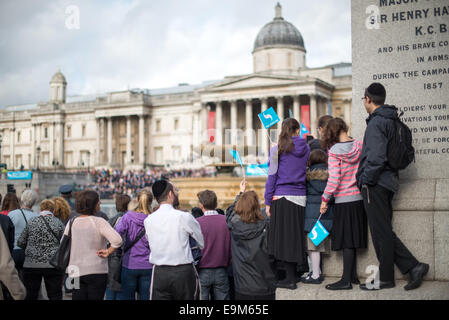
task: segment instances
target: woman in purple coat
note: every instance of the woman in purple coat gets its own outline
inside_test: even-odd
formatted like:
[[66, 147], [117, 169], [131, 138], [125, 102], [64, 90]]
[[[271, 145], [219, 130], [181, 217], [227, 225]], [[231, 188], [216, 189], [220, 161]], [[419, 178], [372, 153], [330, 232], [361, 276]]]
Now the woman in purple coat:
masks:
[[282, 124], [282, 128], [277, 146], [272, 147], [270, 151], [268, 177], [265, 190], [265, 198], [266, 212], [270, 219], [268, 246], [269, 253], [277, 262], [282, 261], [286, 272], [286, 278], [275, 285], [280, 288], [296, 289], [296, 265], [303, 265], [307, 262], [306, 253], [306, 244], [304, 232], [304, 220], [306, 200], [306, 170], [310, 149], [305, 140], [300, 137], [300, 124], [295, 118], [286, 118]]
[[115, 228], [117, 232], [121, 234], [124, 239], [125, 243], [124, 247], [127, 248], [136, 240], [135, 244], [123, 254], [121, 281], [122, 290], [118, 295], [118, 300], [135, 300], [136, 292], [139, 292], [139, 300], [149, 300], [150, 287], [152, 272], [152, 265], [149, 261], [150, 250], [148, 241], [145, 235], [144, 221], [151, 212], [151, 204], [153, 200], [153, 194], [145, 189], [138, 194], [138, 207], [133, 211], [129, 211], [120, 219]]

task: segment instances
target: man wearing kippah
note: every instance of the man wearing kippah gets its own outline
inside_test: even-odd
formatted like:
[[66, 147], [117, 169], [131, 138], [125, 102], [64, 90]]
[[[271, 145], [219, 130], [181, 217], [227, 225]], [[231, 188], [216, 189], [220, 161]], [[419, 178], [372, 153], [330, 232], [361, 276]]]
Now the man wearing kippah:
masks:
[[198, 300], [200, 296], [199, 278], [193, 263], [194, 261], [189, 242], [189, 237], [195, 239], [200, 249], [204, 249], [204, 241], [200, 225], [190, 213], [174, 209], [179, 205], [178, 194], [178, 189], [170, 182], [166, 180], [158, 180], [153, 184], [152, 189], [153, 194], [159, 205], [159, 209], [149, 215], [144, 221], [145, 229], [151, 252], [149, 260], [153, 265], [153, 269], [150, 293], [150, 300]]
[[401, 273], [409, 275], [409, 283], [403, 288], [407, 290], [416, 289], [421, 285], [423, 278], [429, 270], [429, 265], [418, 261], [392, 230], [392, 198], [399, 188], [398, 172], [387, 165], [389, 161], [387, 149], [388, 144], [394, 130], [394, 120], [398, 119], [397, 107], [384, 104], [386, 97], [386, 91], [383, 85], [379, 83], [372, 83], [365, 91], [363, 99], [366, 110], [369, 115], [367, 119], [367, 126], [364, 137], [361, 159], [356, 177], [358, 186], [361, 190], [373, 244], [379, 263], [379, 275], [380, 281], [377, 285], [373, 283], [360, 284], [360, 289], [365, 290], [375, 290], [391, 288], [395, 287], [394, 276], [394, 263], [398, 266]]

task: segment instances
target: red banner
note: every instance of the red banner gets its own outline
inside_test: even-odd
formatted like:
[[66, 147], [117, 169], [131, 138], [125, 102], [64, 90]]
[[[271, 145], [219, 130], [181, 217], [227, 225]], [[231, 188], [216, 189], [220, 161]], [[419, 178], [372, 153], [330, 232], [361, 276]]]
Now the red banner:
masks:
[[[301, 121], [307, 129], [309, 132], [309, 134], [311, 134], [310, 129], [310, 106], [308, 105], [302, 105], [301, 108]], [[303, 134], [302, 138], [305, 138], [306, 134]]]
[[208, 116], [208, 138], [210, 142], [214, 142], [215, 138], [215, 111], [209, 111]]

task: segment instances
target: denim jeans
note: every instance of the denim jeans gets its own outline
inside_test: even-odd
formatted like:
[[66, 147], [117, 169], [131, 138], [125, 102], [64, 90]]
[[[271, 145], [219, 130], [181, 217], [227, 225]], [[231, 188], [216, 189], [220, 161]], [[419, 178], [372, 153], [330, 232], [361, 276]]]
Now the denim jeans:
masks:
[[121, 291], [114, 291], [107, 288], [106, 290], [105, 299], [106, 300], [118, 300], [118, 299], [120, 292]]
[[201, 289], [201, 300], [209, 300], [211, 289], [215, 300], [229, 300], [229, 295], [230, 289], [228, 275], [226, 268], [204, 268], [199, 270], [199, 274]]
[[139, 300], [149, 300], [150, 294], [150, 288], [152, 272], [152, 269], [128, 269], [122, 266], [122, 291], [118, 293], [117, 300], [136, 300], [136, 292], [140, 293], [139, 294]]

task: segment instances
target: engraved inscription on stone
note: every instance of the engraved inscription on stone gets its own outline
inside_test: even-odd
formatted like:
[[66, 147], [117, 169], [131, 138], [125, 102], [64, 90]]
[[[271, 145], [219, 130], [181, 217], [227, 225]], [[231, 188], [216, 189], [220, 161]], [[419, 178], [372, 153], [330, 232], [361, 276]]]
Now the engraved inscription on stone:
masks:
[[[403, 113], [402, 120], [412, 129], [416, 154], [416, 162], [406, 172], [409, 176], [419, 178], [449, 178], [449, 29], [449, 0], [364, 0], [351, 2], [356, 13], [353, 17], [352, 25], [353, 59], [353, 102], [353, 122], [362, 121], [367, 117], [362, 104], [355, 103], [363, 96], [364, 88], [372, 82], [379, 82], [385, 85], [387, 92], [387, 104], [395, 105]], [[364, 126], [354, 125], [353, 134], [359, 137], [363, 134]]]

